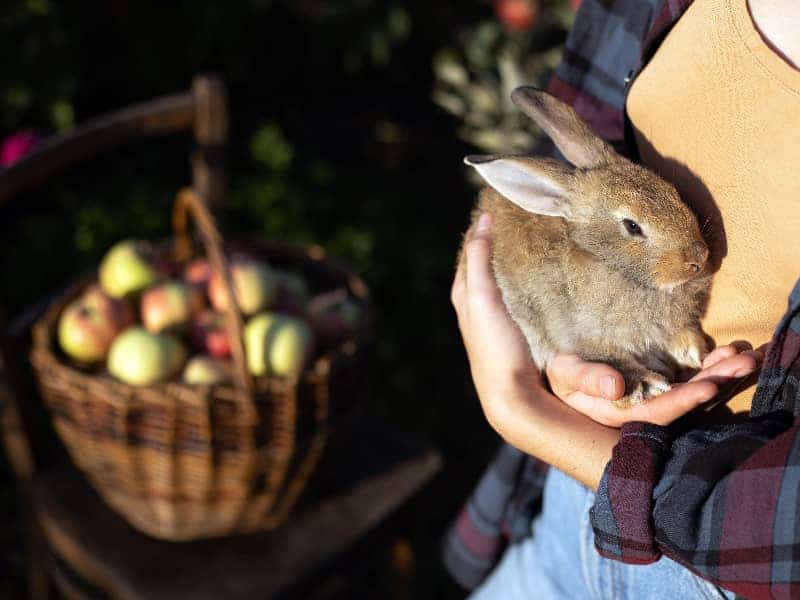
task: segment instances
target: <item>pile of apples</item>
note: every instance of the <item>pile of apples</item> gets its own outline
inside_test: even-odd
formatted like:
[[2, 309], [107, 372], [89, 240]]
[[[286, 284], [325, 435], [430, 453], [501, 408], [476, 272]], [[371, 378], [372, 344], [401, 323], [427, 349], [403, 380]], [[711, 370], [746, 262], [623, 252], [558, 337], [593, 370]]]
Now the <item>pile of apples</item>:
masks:
[[[104, 365], [112, 376], [130, 385], [145, 386], [176, 379], [195, 386], [227, 383], [231, 377], [231, 344], [224, 324], [228, 298], [221, 277], [205, 259], [197, 259], [180, 268], [146, 241], [126, 240], [116, 244], [107, 252], [100, 265], [98, 282], [91, 285], [62, 311], [58, 325], [58, 341], [64, 353], [83, 368]], [[362, 307], [343, 290], [311, 296], [307, 282], [295, 272], [276, 269], [254, 256], [236, 253], [229, 261], [236, 299], [245, 318], [244, 341], [247, 367], [252, 375], [288, 376], [299, 372], [316, 347], [336, 343], [355, 331], [363, 316]]]

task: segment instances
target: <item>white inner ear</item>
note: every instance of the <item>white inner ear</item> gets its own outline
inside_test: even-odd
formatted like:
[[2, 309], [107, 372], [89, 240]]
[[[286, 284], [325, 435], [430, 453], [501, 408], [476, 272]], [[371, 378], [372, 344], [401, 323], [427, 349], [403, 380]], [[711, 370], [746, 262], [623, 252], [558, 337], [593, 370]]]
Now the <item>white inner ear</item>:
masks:
[[526, 211], [542, 215], [564, 217], [568, 216], [564, 190], [555, 181], [543, 174], [536, 171], [532, 168], [526, 168], [512, 160], [504, 159], [497, 159], [492, 161], [477, 163], [470, 163], [491, 187]]

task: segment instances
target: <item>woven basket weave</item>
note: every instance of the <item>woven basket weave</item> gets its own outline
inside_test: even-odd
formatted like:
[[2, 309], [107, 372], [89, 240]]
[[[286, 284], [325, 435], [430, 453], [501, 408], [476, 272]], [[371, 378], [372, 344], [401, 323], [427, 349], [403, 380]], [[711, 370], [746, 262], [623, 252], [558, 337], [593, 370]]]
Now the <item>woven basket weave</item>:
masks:
[[[152, 536], [175, 541], [211, 537], [275, 527], [286, 518], [316, 466], [324, 447], [331, 417], [352, 408], [361, 390], [360, 351], [369, 326], [328, 352], [317, 355], [298, 376], [290, 378], [251, 377], [246, 370], [242, 333], [242, 318], [234, 299], [225, 318], [232, 347], [233, 385], [194, 386], [173, 382], [137, 388], [117, 381], [105, 372], [84, 372], [61, 355], [56, 340], [58, 318], [63, 308], [90, 282], [84, 280], [67, 291], [34, 326], [31, 360], [41, 393], [50, 410], [55, 428], [74, 460], [103, 498], [133, 526]], [[275, 266], [296, 268], [321, 289], [344, 288], [369, 310], [367, 290], [362, 281], [319, 251], [274, 243], [244, 245], [248, 253], [259, 255]], [[203, 201], [190, 190], [179, 192], [174, 217], [176, 236], [173, 252], [179, 261], [189, 260], [193, 254], [186, 217], [191, 213], [212, 268], [223, 274], [229, 301], [233, 298], [230, 274], [218, 230]]]

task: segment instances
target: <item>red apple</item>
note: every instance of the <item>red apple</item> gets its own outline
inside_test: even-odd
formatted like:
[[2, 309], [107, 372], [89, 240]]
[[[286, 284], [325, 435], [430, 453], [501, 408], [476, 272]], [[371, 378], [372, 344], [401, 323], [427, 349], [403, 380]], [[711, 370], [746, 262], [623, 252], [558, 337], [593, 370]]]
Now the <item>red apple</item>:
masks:
[[230, 355], [231, 351], [231, 347], [229, 337], [224, 324], [224, 316], [211, 310], [203, 310], [193, 321], [190, 328], [190, 336], [194, 347], [217, 358], [224, 358]]
[[569, 0], [570, 6], [574, 12], [577, 12], [581, 4], [582, 0]]
[[183, 270], [183, 280], [206, 293], [208, 284], [212, 274], [212, 269], [208, 260], [203, 258], [199, 258], [188, 263]]
[[172, 250], [165, 246], [159, 246], [157, 245], [152, 247], [151, 262], [153, 266], [160, 276], [170, 278], [174, 278], [178, 276], [180, 272], [180, 268], [178, 263], [175, 259]]
[[[240, 308], [245, 315], [250, 315], [271, 305], [276, 299], [278, 292], [278, 287], [276, 279], [271, 269], [263, 263], [244, 256], [237, 256], [231, 262], [231, 274], [237, 300]], [[227, 294], [220, 274], [215, 272], [211, 277], [208, 291], [212, 306], [219, 311], [226, 310], [228, 303]]]
[[86, 307], [100, 312], [120, 331], [133, 323], [134, 319], [134, 311], [128, 301], [121, 299], [116, 299], [106, 294], [98, 284], [92, 284], [85, 290], [81, 296], [81, 301]]
[[192, 316], [201, 311], [204, 302], [202, 293], [196, 289], [184, 283], [173, 280], [157, 284], [147, 289], [142, 297], [141, 306], [142, 322], [149, 331], [155, 333], [168, 330], [175, 331], [182, 329], [188, 324]]
[[307, 303], [309, 299], [309, 289], [306, 281], [302, 276], [296, 272], [276, 269], [274, 272], [278, 285], [279, 292], [276, 300], [274, 304], [274, 310], [285, 313], [297, 315], [303, 314]]
[[229, 365], [220, 360], [208, 355], [197, 355], [189, 360], [184, 369], [182, 377], [184, 382], [193, 385], [212, 385], [224, 383], [230, 380], [231, 375]]
[[79, 298], [70, 303], [61, 314], [58, 327], [58, 337], [61, 348], [71, 358], [84, 363], [95, 363], [105, 359], [112, 342], [119, 332], [133, 322], [132, 310], [124, 301], [116, 300], [106, 295], [97, 285], [93, 285]]
[[507, 27], [512, 30], [522, 32], [530, 30], [538, 19], [540, 10], [539, 0], [494, 0], [494, 6], [498, 19]]
[[308, 315], [319, 337], [327, 343], [334, 343], [354, 333], [358, 328], [364, 317], [363, 307], [359, 302], [349, 296], [345, 290], [337, 290], [332, 292], [328, 292], [317, 296], [308, 303]]

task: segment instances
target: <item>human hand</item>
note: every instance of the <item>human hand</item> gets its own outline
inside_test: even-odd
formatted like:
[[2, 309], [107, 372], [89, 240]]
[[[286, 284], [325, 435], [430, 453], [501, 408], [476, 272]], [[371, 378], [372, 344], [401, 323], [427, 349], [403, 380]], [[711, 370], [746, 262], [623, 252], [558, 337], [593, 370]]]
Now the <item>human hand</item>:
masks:
[[[524, 391], [545, 392], [538, 367], [533, 363], [526, 341], [508, 313], [491, 271], [491, 217], [486, 213], [467, 233], [462, 260], [458, 267], [451, 292], [451, 299], [458, 315], [459, 325], [468, 355], [473, 378], [485, 415], [494, 428], [505, 437], [526, 405], [514, 400], [525, 396]], [[671, 390], [642, 404], [625, 409], [617, 408], [611, 401], [624, 395], [624, 381], [620, 373], [607, 364], [587, 362], [575, 355], [559, 355], [548, 365], [547, 376], [553, 393], [569, 406], [600, 424], [617, 428], [629, 421], [644, 421], [662, 425], [668, 424], [715, 397], [720, 387], [751, 374], [759, 367], [763, 355], [744, 341], [715, 349], [705, 358], [702, 370], [686, 383], [675, 384]]]
[[457, 314], [459, 326], [468, 355], [473, 380], [488, 421], [503, 435], [503, 426], [497, 426], [505, 421], [507, 414], [511, 418], [513, 399], [535, 387], [544, 389], [538, 367], [534, 364], [526, 341], [507, 311], [491, 269], [491, 243], [490, 232], [492, 221], [490, 214], [483, 214], [466, 235], [464, 247], [451, 290], [451, 299]]
[[632, 421], [643, 421], [661, 425], [667, 425], [712, 399], [728, 387], [756, 371], [763, 360], [763, 353], [759, 350], [753, 350], [748, 342], [735, 342], [729, 345], [718, 347], [705, 357], [701, 370], [685, 383], [674, 384], [672, 389], [641, 404], [622, 409], [615, 406], [612, 401], [621, 397], [625, 391], [622, 375], [607, 364], [586, 362], [576, 355], [559, 355], [548, 365], [547, 374], [553, 392], [568, 405], [597, 422], [612, 427], [621, 427], [624, 423]]
[[457, 313], [459, 326], [467, 352], [473, 379], [484, 414], [489, 424], [507, 443], [556, 467], [592, 489], [596, 489], [618, 439], [619, 430], [603, 426], [569, 407], [545, 388], [539, 369], [533, 361], [526, 341], [507, 311], [491, 270], [491, 217], [485, 214], [467, 234], [451, 292], [451, 299]]

